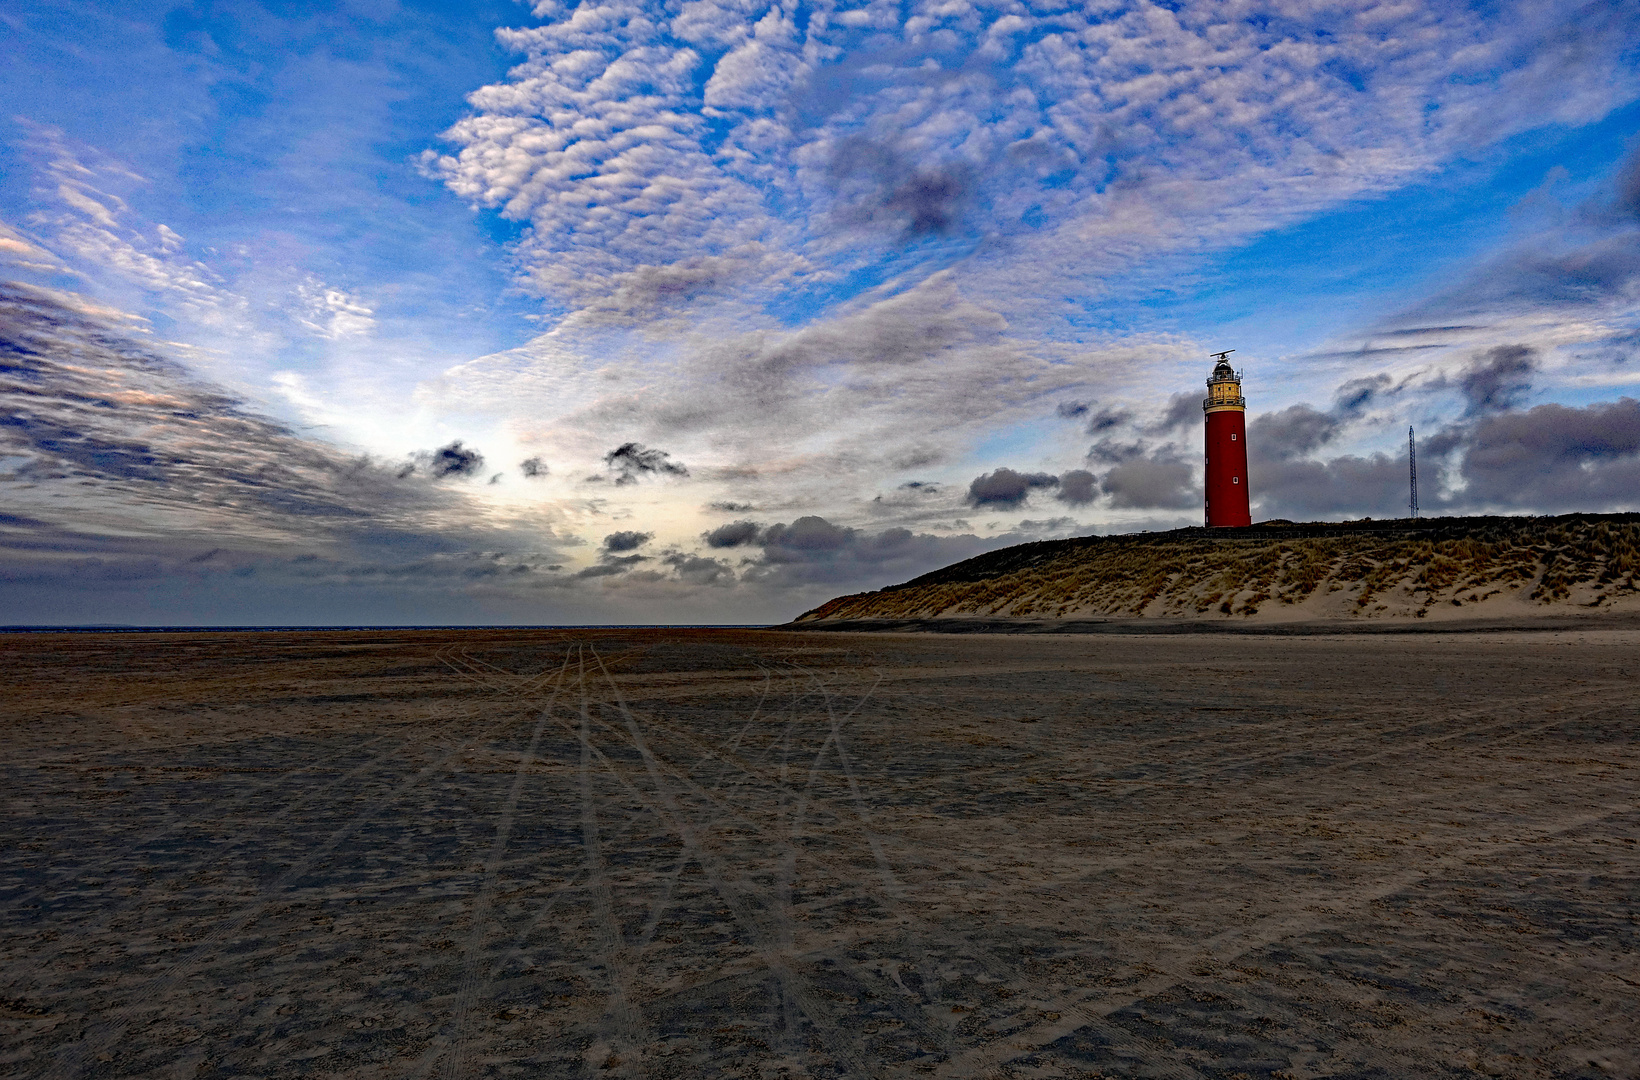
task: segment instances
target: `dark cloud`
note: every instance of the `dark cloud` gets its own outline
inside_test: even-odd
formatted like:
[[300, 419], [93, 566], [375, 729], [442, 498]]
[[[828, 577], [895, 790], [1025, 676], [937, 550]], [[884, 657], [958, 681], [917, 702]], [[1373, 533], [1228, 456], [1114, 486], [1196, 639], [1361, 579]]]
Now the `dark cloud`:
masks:
[[1551, 511], [1626, 509], [1640, 507], [1640, 401], [1627, 397], [1578, 409], [1551, 403], [1523, 411], [1490, 415], [1478, 422], [1468, 434], [1461, 469], [1465, 487], [1461, 497], [1474, 506]]
[[1124, 443], [1108, 437], [1093, 444], [1086, 455], [1088, 460], [1102, 464], [1114, 464], [1144, 456], [1150, 452], [1150, 444], [1143, 440]]
[[722, 294], [762, 268], [766, 273], [768, 252], [761, 244], [754, 242], [725, 255], [699, 255], [660, 265], [644, 264], [601, 283], [610, 290], [576, 315], [576, 322], [596, 324], [627, 324], [711, 295]]
[[[1362, 347], [1344, 350], [1327, 350], [1303, 354], [1299, 359], [1307, 361], [1345, 359], [1360, 361], [1391, 358], [1411, 353], [1448, 348], [1450, 343], [1446, 341], [1437, 341], [1404, 346]], [[1377, 336], [1420, 335], [1433, 331], [1424, 329], [1376, 331]], [[1440, 329], [1454, 332], [1482, 328], [1454, 326]]]
[[[1264, 452], [1250, 436], [1249, 482], [1252, 500], [1259, 517], [1279, 517], [1300, 520], [1368, 514], [1389, 517], [1405, 516], [1408, 497], [1408, 471], [1406, 457], [1345, 455], [1324, 461]], [[1425, 482], [1431, 493], [1438, 487], [1433, 468]]]
[[1023, 506], [1032, 490], [1057, 486], [1060, 482], [1058, 477], [1044, 473], [1023, 474], [1008, 468], [1000, 468], [992, 473], [982, 474], [970, 483], [966, 502], [973, 507], [998, 507], [1011, 509]]
[[885, 229], [898, 232], [908, 239], [947, 234], [957, 229], [974, 192], [973, 170], [961, 162], [929, 163], [912, 161], [889, 145], [856, 135], [838, 142], [827, 170], [837, 196], [836, 219], [849, 226]]
[[[1443, 336], [1452, 334], [1487, 329], [1481, 324], [1451, 324], [1436, 326], [1416, 326], [1377, 331], [1376, 336], [1397, 337]], [[1312, 356], [1334, 356], [1357, 355], [1349, 353], [1316, 353]]]
[[1054, 497], [1058, 500], [1067, 504], [1077, 506], [1091, 504], [1097, 497], [1097, 486], [1094, 474], [1085, 470], [1071, 470], [1061, 474], [1059, 487]]
[[82, 474], [120, 480], [166, 483], [177, 468], [186, 465], [186, 459], [165, 455], [147, 442], [78, 430], [49, 417], [20, 413], [0, 418], [0, 427], [10, 428], [15, 435], [7, 441], [45, 454], [61, 468]]
[[1362, 414], [1375, 403], [1393, 391], [1393, 380], [1386, 374], [1381, 373], [1373, 376], [1350, 380], [1339, 387], [1334, 396], [1335, 403], [1334, 410], [1340, 416], [1353, 418]]
[[604, 456], [605, 463], [617, 472], [616, 485], [634, 484], [642, 475], [666, 475], [684, 477], [689, 475], [688, 470], [682, 463], [671, 461], [669, 453], [658, 449], [651, 449], [634, 442], [627, 442]]
[[549, 475], [549, 470], [542, 458], [537, 456], [525, 460], [519, 463], [520, 473], [527, 478], [540, 478]]
[[[1388, 375], [1376, 374], [1347, 381], [1334, 392], [1334, 407], [1326, 412], [1304, 403], [1254, 417], [1248, 427], [1249, 485], [1256, 516], [1301, 520], [1364, 514], [1383, 516], [1404, 515], [1408, 492], [1407, 460], [1382, 454], [1366, 456], [1347, 455], [1319, 461], [1311, 456], [1339, 439], [1347, 425], [1361, 417], [1381, 399], [1398, 391]], [[1436, 490], [1438, 478], [1431, 472], [1429, 490]]]
[[22, 460], [13, 475], [36, 484], [63, 484], [64, 507], [94, 495], [139, 515], [167, 511], [166, 528], [230, 528], [228, 522], [266, 534], [309, 535], [327, 527], [356, 537], [371, 522], [405, 528], [411, 515], [448, 505], [444, 494], [396, 482], [402, 474], [366, 457], [346, 455], [254, 413], [233, 396], [193, 379], [181, 366], [134, 341], [122, 329], [72, 305], [73, 300], [12, 283], [0, 287], [0, 453]]
[[597, 562], [572, 576], [580, 579], [617, 576], [633, 570], [643, 563], [652, 561], [650, 557], [640, 554], [619, 555], [615, 552], [631, 550], [650, 540], [649, 534], [631, 533], [615, 533], [605, 539], [604, 549], [600, 554]]
[[736, 576], [733, 567], [727, 562], [714, 558], [679, 552], [666, 554], [662, 561], [673, 569], [678, 579], [691, 585], [727, 585], [735, 582]]
[[[1564, 320], [1629, 308], [1640, 298], [1640, 232], [1640, 147], [1637, 143], [1615, 172], [1609, 200], [1603, 197], [1583, 205], [1574, 223], [1557, 234], [1544, 233], [1490, 261], [1448, 290], [1432, 297], [1407, 314], [1412, 319], [1489, 316], [1499, 320], [1530, 312], [1547, 311]], [[1479, 327], [1464, 325], [1451, 328], [1465, 332]]]
[[1592, 242], [1555, 251], [1540, 244], [1517, 250], [1495, 260], [1452, 290], [1421, 305], [1420, 312], [1510, 315], [1549, 308], [1566, 312], [1568, 316], [1579, 310], [1600, 310], [1631, 303], [1640, 289], [1640, 243], [1626, 221], [1622, 229]]
[[833, 524], [819, 516], [806, 516], [797, 519], [790, 524], [775, 524], [764, 530], [759, 541], [765, 550], [766, 557], [778, 561], [788, 557], [793, 553], [803, 553], [798, 557], [806, 557], [808, 553], [834, 551], [847, 547], [857, 534], [857, 530]]
[[755, 506], [751, 504], [731, 501], [710, 502], [707, 508], [714, 511], [730, 513], [740, 513], [754, 510]]
[[451, 477], [472, 477], [482, 470], [485, 458], [478, 450], [465, 448], [461, 440], [457, 440], [445, 446], [429, 452], [424, 451], [416, 455], [416, 465], [426, 469], [436, 480]]
[[1090, 417], [1086, 429], [1088, 434], [1097, 434], [1130, 423], [1133, 418], [1131, 413], [1125, 409], [1118, 409], [1107, 408], [1101, 410]]
[[630, 568], [630, 564], [621, 560], [606, 560], [584, 568], [576, 572], [573, 577], [579, 579], [585, 579], [614, 576], [626, 573]]
[[[1536, 362], [1529, 350], [1502, 347], [1481, 355], [1454, 381], [1469, 402], [1468, 419], [1419, 437], [1420, 504], [1425, 513], [1610, 511], [1640, 508], [1640, 403], [1631, 398], [1576, 408], [1551, 403], [1520, 411], [1507, 405], [1524, 393]], [[1329, 431], [1328, 415], [1302, 405], [1254, 421], [1249, 438], [1251, 493], [1261, 515], [1300, 519], [1362, 515], [1402, 516], [1407, 512], [1410, 483], [1406, 452], [1314, 460], [1303, 455]]]
[[1618, 214], [1633, 219], [1640, 220], [1640, 144], [1637, 144], [1618, 171], [1616, 178], [1616, 194], [1613, 205]]
[[982, 539], [972, 535], [948, 537], [914, 533], [904, 528], [892, 528], [875, 533], [838, 525], [814, 516], [769, 526], [760, 536], [761, 555], [743, 565], [741, 580], [758, 585], [780, 588], [819, 586], [828, 591], [873, 588], [915, 576], [984, 551], [1029, 539], [1018, 532]]
[[1056, 414], [1063, 419], [1087, 419], [1086, 431], [1090, 434], [1096, 434], [1131, 422], [1133, 417], [1130, 411], [1122, 408], [1104, 408], [1094, 412], [1092, 402], [1073, 401], [1059, 404], [1056, 409]]
[[1201, 505], [1202, 495], [1193, 480], [1190, 467], [1183, 461], [1170, 457], [1142, 457], [1129, 459], [1111, 468], [1103, 477], [1102, 488], [1111, 497], [1111, 505], [1116, 508], [1149, 509], [1181, 509]]
[[1068, 517], [1060, 517], [1052, 519], [1040, 520], [1025, 519], [1018, 522], [1018, 528], [1021, 533], [1040, 537], [1045, 535], [1058, 533], [1062, 534], [1081, 527], [1075, 519]]
[[1248, 427], [1249, 448], [1256, 448], [1264, 457], [1282, 459], [1308, 455], [1333, 440], [1343, 424], [1336, 414], [1318, 411], [1309, 405], [1301, 404], [1276, 412], [1257, 415]]
[[653, 538], [653, 533], [630, 531], [618, 531], [604, 536], [603, 547], [606, 552], [619, 552], [635, 550]]
[[720, 549], [737, 547], [754, 542], [761, 532], [760, 526], [750, 521], [741, 520], [720, 526], [702, 535], [708, 547]]
[[1492, 348], [1477, 356], [1454, 382], [1467, 401], [1467, 414], [1474, 416], [1506, 411], [1517, 405], [1531, 389], [1532, 379], [1538, 368], [1535, 349], [1522, 345], [1507, 345]]
[[921, 481], [910, 481], [899, 485], [900, 490], [907, 490], [919, 493], [931, 494], [937, 492], [943, 486], [937, 482]]
[[1202, 415], [1202, 402], [1206, 396], [1205, 385], [1202, 391], [1174, 393], [1169, 399], [1168, 404], [1160, 418], [1146, 429], [1149, 433], [1161, 435], [1186, 426], [1200, 424]]

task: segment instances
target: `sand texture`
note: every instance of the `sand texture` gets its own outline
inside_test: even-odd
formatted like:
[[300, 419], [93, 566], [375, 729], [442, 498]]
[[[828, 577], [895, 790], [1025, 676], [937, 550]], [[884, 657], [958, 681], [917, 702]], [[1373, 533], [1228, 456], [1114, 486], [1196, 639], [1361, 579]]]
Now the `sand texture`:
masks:
[[1307, 635], [917, 635], [732, 631], [456, 631], [6, 635], [0, 702], [4, 814], [0, 834], [0, 1074], [37, 1077], [1617, 1077], [1640, 1076], [1640, 630], [1592, 629], [1504, 633]]
[[1640, 613], [1640, 514], [1573, 514], [1553, 518], [1497, 517], [1305, 524], [1269, 522], [1242, 529], [1192, 529], [1038, 542], [995, 551], [874, 592], [838, 597], [800, 616], [796, 622], [960, 620], [1077, 621], [1114, 618], [1254, 623], [1513, 620]]

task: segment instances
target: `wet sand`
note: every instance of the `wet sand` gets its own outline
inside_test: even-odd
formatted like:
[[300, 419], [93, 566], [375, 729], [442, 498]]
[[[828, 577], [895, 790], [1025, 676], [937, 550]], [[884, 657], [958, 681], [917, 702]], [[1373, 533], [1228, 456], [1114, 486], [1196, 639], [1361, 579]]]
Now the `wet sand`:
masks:
[[1640, 1068], [1640, 630], [1622, 628], [1414, 634], [942, 635], [709, 631], [462, 631], [5, 635], [0, 707], [5, 815], [0, 821], [0, 1075], [270, 1077], [279, 1076], [1636, 1077]]

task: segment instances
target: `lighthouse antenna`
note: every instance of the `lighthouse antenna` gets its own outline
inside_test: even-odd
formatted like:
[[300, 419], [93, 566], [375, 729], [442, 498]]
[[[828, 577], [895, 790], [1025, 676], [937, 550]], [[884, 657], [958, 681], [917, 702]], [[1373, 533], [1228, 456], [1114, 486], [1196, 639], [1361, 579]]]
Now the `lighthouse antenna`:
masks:
[[1232, 349], [1224, 351], [1210, 354], [1210, 356], [1220, 361], [1226, 361], [1228, 355], [1236, 350]]

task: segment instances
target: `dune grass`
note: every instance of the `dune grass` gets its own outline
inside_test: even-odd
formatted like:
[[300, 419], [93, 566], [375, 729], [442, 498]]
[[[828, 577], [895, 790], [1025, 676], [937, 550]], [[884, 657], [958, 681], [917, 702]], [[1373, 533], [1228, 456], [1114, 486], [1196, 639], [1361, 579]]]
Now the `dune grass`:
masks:
[[1576, 603], [1595, 608], [1640, 589], [1640, 514], [1539, 518], [1485, 517], [1300, 525], [1276, 521], [1238, 530], [1196, 529], [1043, 542], [993, 552], [879, 591], [836, 598], [800, 617], [800, 621], [961, 616], [1048, 619], [1079, 617], [1221, 617], [1254, 615], [1268, 605], [1300, 605], [1316, 594], [1346, 592], [1340, 614], [1368, 615], [1387, 610], [1419, 616], [1438, 604], [1460, 607], [1480, 603], [1500, 593], [1521, 591], [1535, 605]]

